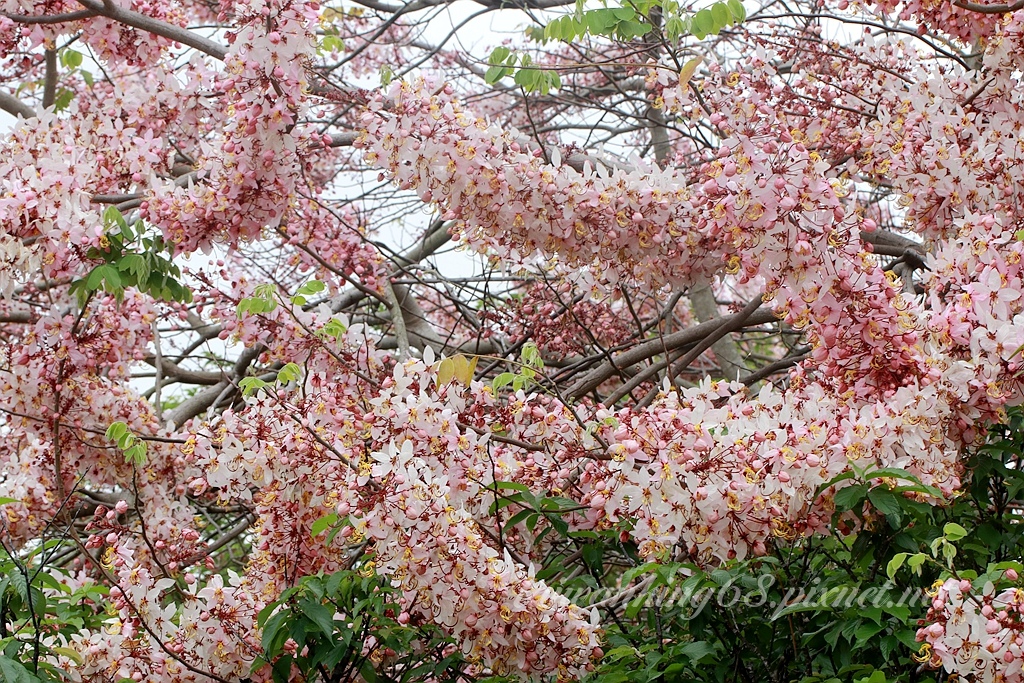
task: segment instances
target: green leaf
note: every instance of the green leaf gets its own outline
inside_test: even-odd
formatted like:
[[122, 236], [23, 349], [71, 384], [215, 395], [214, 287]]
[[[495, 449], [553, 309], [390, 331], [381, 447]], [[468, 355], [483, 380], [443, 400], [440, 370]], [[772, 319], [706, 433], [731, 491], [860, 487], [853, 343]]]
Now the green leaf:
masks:
[[747, 17], [745, 8], [741, 0], [727, 0], [727, 5], [734, 19], [734, 24], [737, 24], [743, 21]]
[[886, 516], [891, 517], [898, 521], [901, 519], [901, 509], [899, 500], [888, 488], [874, 488], [869, 491], [868, 498], [872, 505]]
[[35, 676], [19, 662], [4, 655], [0, 655], [0, 679], [7, 683], [39, 683], [40, 679]]
[[680, 653], [694, 661], [699, 661], [715, 653], [716, 649], [714, 645], [706, 641], [697, 641], [688, 644], [681, 648]]
[[710, 7], [714, 23], [714, 33], [717, 33], [731, 23], [733, 17], [727, 5], [722, 2], [717, 2]]
[[529, 520], [527, 524], [528, 529], [532, 531], [540, 515], [533, 510], [528, 508], [516, 513], [503, 524], [504, 529], [510, 529], [525, 520]]
[[834, 498], [834, 502], [837, 510], [842, 511], [853, 509], [853, 507], [863, 500], [868, 490], [868, 485], [864, 484], [859, 484], [844, 488], [836, 492]]
[[493, 85], [509, 74], [511, 70], [502, 66], [496, 65], [488, 68], [485, 74], [485, 82], [489, 85]]
[[316, 537], [335, 524], [339, 518], [337, 514], [331, 513], [316, 520], [311, 526], [310, 533], [311, 537]]
[[904, 552], [896, 555], [888, 562], [886, 570], [887, 575], [889, 578], [893, 578], [895, 574], [904, 563], [906, 560], [909, 554]]
[[129, 428], [125, 422], [114, 422], [107, 428], [105, 435], [108, 440], [118, 442], [126, 434], [130, 432]]
[[492, 488], [496, 490], [510, 490], [520, 492], [527, 492], [531, 489], [523, 483], [508, 481], [494, 481], [489, 488]]
[[282, 610], [271, 616], [264, 627], [261, 642], [263, 650], [268, 654], [275, 657], [279, 653], [280, 648], [287, 636], [287, 631], [282, 629], [291, 615], [287, 610]]
[[510, 372], [503, 372], [496, 376], [492, 381], [492, 389], [496, 391], [512, 383], [517, 376]]
[[136, 277], [136, 281], [143, 281], [149, 277], [149, 267], [145, 258], [138, 254], [132, 253], [126, 255], [117, 261], [116, 266], [121, 273], [129, 273]]
[[591, 543], [584, 546], [581, 550], [581, 556], [591, 570], [600, 574], [603, 568], [603, 559], [604, 551], [603, 544], [597, 543]]
[[51, 647], [50, 649], [55, 653], [65, 657], [73, 661], [80, 666], [85, 662], [84, 657], [77, 651], [71, 648], [61, 647]]
[[86, 289], [89, 291], [95, 291], [99, 289], [103, 281], [103, 272], [100, 268], [105, 268], [105, 266], [95, 268], [87, 275], [85, 282]]
[[267, 386], [267, 382], [256, 377], [250, 377], [246, 377], [239, 381], [239, 387], [242, 391], [244, 396], [249, 396], [256, 391]]
[[341, 321], [336, 318], [332, 318], [326, 323], [320, 331], [322, 335], [335, 338], [336, 339], [340, 337], [348, 329]]
[[303, 285], [297, 290], [296, 295], [303, 298], [308, 295], [320, 293], [326, 289], [326, 285], [318, 280], [311, 280]]
[[681, 18], [675, 16], [671, 16], [666, 20], [665, 27], [666, 34], [669, 39], [674, 41], [686, 33], [687, 30]]
[[302, 611], [303, 615], [319, 627], [321, 632], [325, 635], [329, 637], [333, 635], [335, 628], [333, 617], [333, 612], [328, 610], [324, 605], [309, 599], [304, 599], [299, 602], [298, 608]]
[[619, 23], [617, 30], [618, 35], [624, 40], [628, 40], [645, 35], [652, 30], [651, 26], [644, 23], [633, 21], [624, 21]]
[[922, 553], [917, 553], [909, 557], [907, 561], [907, 566], [911, 569], [916, 571], [923, 565], [928, 558], [926, 554]]
[[337, 52], [344, 52], [344, 41], [336, 35], [326, 35], [321, 39], [320, 46], [321, 50], [328, 53]]
[[917, 484], [921, 483], [919, 479], [911, 473], [905, 470], [898, 468], [886, 467], [865, 472], [864, 478], [868, 480], [878, 478], [892, 478], [900, 480], [910, 481]]
[[127, 222], [119, 210], [113, 205], [109, 205], [104, 211], [102, 218], [104, 225], [108, 228], [118, 227], [123, 232], [129, 229]]
[[277, 383], [286, 384], [298, 381], [302, 375], [302, 368], [297, 364], [293, 362], [289, 362], [277, 372]]
[[124, 451], [126, 462], [138, 465], [142, 465], [146, 463], [147, 451], [145, 443], [140, 440], [132, 446]]
[[508, 47], [500, 46], [493, 50], [488, 60], [491, 65], [500, 65], [506, 60], [511, 53], [511, 51]]
[[24, 575], [19, 571], [13, 571], [10, 575], [10, 584], [15, 590], [15, 592], [23, 601], [28, 602], [29, 593], [27, 580]]
[[867, 641], [885, 629], [885, 625], [874, 624], [874, 623], [869, 622], [859, 624], [854, 633], [857, 640], [862, 643]]
[[75, 50], [65, 49], [62, 54], [61, 59], [64, 65], [72, 69], [78, 68], [83, 62], [83, 55]]
[[967, 530], [961, 525], [954, 523], [946, 523], [943, 528], [943, 534], [949, 541], [954, 542], [964, 538], [968, 535]]
[[694, 15], [691, 24], [691, 31], [698, 40], [702, 40], [708, 35], [714, 32], [715, 21], [711, 11], [707, 9], [702, 9]]
[[104, 271], [103, 279], [112, 290], [120, 290], [122, 287], [122, 282], [120, 274], [114, 265], [107, 265], [99, 267]]
[[528, 92], [533, 92], [536, 88], [536, 83], [538, 76], [538, 71], [534, 69], [521, 69], [515, 73], [513, 80], [518, 85]]

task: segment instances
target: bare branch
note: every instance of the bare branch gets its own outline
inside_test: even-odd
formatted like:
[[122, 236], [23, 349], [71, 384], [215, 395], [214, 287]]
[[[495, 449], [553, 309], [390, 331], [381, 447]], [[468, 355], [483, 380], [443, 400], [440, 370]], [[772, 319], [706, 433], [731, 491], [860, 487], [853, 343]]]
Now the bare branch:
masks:
[[14, 96], [0, 90], [0, 109], [16, 117], [20, 116], [26, 119], [32, 118], [36, 116], [36, 111]]
[[954, 0], [953, 5], [959, 8], [974, 12], [986, 14], [1002, 14], [1011, 13], [1024, 8], [1024, 0], [1018, 0], [1012, 4], [1006, 4], [988, 5], [971, 2], [967, 2], [963, 0]]
[[407, 360], [410, 356], [410, 343], [406, 324], [401, 304], [391, 283], [390, 278], [384, 278], [384, 289], [391, 311], [394, 326], [398, 343], [399, 355], [399, 360]]
[[[742, 360], [738, 346], [730, 336], [724, 334], [713, 346], [714, 355], [718, 361], [721, 375], [727, 379], [735, 379], [739, 373], [749, 371]], [[717, 319], [719, 316], [718, 305], [711, 287], [705, 284], [694, 288], [691, 292], [690, 297], [693, 310], [700, 322], [704, 322]]]
[[56, 87], [59, 74], [58, 70], [56, 49], [45, 49], [45, 71], [43, 95], [43, 107], [48, 108], [54, 104], [56, 93]]
[[163, 375], [188, 384], [209, 385], [217, 385], [225, 379], [225, 374], [221, 372], [205, 372], [193, 371], [182, 368], [170, 360], [159, 355], [150, 355], [144, 359], [146, 363], [157, 369]]
[[[645, 342], [614, 357], [612, 362], [606, 362], [591, 371], [564, 393], [569, 398], [577, 398], [591, 391], [607, 380], [619, 373], [621, 368], [628, 367], [663, 352], [670, 351], [699, 341], [720, 328], [729, 324], [744, 313], [739, 313], [732, 315], [696, 325], [676, 333]], [[755, 312], [746, 319], [744, 326], [754, 326], [776, 321], [775, 314], [768, 310]]]
[[[705, 351], [718, 341], [730, 333], [743, 327], [746, 322], [757, 310], [763, 304], [762, 299], [759, 295], [749, 303], [738, 313], [723, 319], [717, 317], [707, 322], [716, 324], [715, 329], [709, 333], [680, 359], [676, 371], [685, 369]], [[655, 377], [657, 364], [636, 375], [610, 395], [607, 399], [607, 405], [613, 405], [639, 385]], [[666, 358], [659, 366], [666, 367], [672, 363]]]
[[0, 12], [0, 16], [4, 16], [20, 24], [55, 24], [76, 21], [90, 18], [95, 16], [99, 13], [89, 9], [66, 13], [51, 15], [23, 15]]

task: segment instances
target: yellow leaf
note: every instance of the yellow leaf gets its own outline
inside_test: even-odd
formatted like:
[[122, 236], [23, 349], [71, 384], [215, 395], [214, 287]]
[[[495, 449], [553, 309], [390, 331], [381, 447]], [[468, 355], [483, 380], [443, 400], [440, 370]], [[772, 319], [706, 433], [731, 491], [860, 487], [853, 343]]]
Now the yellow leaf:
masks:
[[81, 665], [84, 663], [84, 659], [80, 652], [70, 648], [60, 647], [52, 647], [51, 650], [56, 653], [65, 657], [75, 662], [76, 664]]
[[471, 360], [461, 353], [452, 358], [455, 365], [455, 378], [464, 385], [468, 386], [474, 378], [475, 372], [479, 357], [475, 355]]
[[703, 56], [698, 56], [691, 59], [684, 64], [680, 72], [679, 80], [680, 84], [688, 83], [693, 76], [697, 68], [703, 63]]
[[438, 386], [444, 386], [450, 383], [455, 376], [456, 366], [452, 358], [447, 358], [442, 360], [438, 369], [437, 380]]
[[462, 384], [467, 385], [471, 378], [467, 379], [466, 375], [469, 369], [469, 360], [462, 354], [458, 354], [458, 355], [451, 357], [455, 367], [454, 374], [455, 378]]

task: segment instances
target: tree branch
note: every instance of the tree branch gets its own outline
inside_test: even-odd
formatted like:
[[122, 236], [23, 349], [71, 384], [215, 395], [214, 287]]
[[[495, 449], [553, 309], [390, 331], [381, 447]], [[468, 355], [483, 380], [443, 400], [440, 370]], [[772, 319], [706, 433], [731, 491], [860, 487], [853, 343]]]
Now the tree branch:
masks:
[[[715, 329], [708, 334], [692, 349], [686, 353], [678, 363], [677, 371], [685, 369], [705, 351], [728, 334], [741, 328], [763, 303], [762, 298], [758, 296], [750, 302], [738, 313], [727, 318], [716, 317], [709, 321], [716, 324]], [[646, 372], [640, 373], [610, 395], [607, 400], [608, 405], [613, 405], [631, 390], [646, 380], [647, 376], [656, 374], [649, 368]], [[670, 367], [671, 363], [666, 358], [665, 365]]]
[[59, 74], [57, 62], [57, 52], [53, 49], [45, 49], [45, 71], [43, 95], [43, 105], [44, 109], [52, 106], [56, 98], [56, 87]]
[[[743, 312], [693, 326], [679, 332], [642, 343], [618, 355], [611, 361], [606, 362], [591, 371], [564, 394], [570, 399], [577, 398], [595, 389], [605, 381], [619, 373], [619, 368], [628, 367], [660, 353], [666, 352], [698, 341], [743, 315]], [[770, 309], [755, 312], [746, 319], [744, 326], [760, 325], [777, 320], [774, 314]]]
[[194, 33], [185, 28], [161, 21], [137, 12], [110, 3], [98, 2], [94, 0], [78, 0], [83, 6], [99, 15], [102, 15], [138, 29], [157, 35], [198, 50], [221, 61], [225, 59], [228, 50], [218, 43]]
[[971, 2], [967, 2], [963, 0], [954, 0], [953, 5], [959, 8], [978, 13], [987, 14], [1002, 14], [1011, 13], [1024, 8], [1024, 0], [1018, 0], [1012, 4], [1008, 4], [988, 5]]
[[[740, 372], [746, 373], [748, 369], [743, 363], [738, 345], [731, 337], [724, 335], [713, 345], [713, 350], [719, 365], [719, 371], [723, 377], [730, 380], [735, 379]], [[718, 319], [719, 315], [718, 305], [710, 285], [705, 284], [692, 289], [690, 296], [691, 304], [694, 312], [700, 322], [705, 322]]]
[[36, 111], [14, 96], [0, 90], [0, 109], [16, 117], [20, 116], [26, 119], [32, 118], [36, 116]]
[[0, 12], [0, 16], [4, 16], [12, 20], [17, 23], [30, 25], [35, 24], [54, 24], [82, 20], [97, 16], [98, 13], [90, 9], [66, 13], [51, 15], [23, 15]]

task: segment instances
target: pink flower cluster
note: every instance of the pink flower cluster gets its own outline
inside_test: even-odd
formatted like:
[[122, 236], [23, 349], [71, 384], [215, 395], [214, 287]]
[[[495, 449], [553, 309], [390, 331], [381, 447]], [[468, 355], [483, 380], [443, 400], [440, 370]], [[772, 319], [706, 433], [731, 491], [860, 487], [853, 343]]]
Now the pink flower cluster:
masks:
[[[459, 639], [464, 654], [479, 666], [507, 672], [562, 671], [566, 676], [584, 670], [598, 641], [593, 619], [496, 547], [481, 524], [489, 503], [485, 476], [488, 438], [458, 426], [460, 412], [472, 410], [464, 388], [435, 386], [437, 363], [406, 362], [380, 378], [380, 389], [372, 395], [348, 368], [363, 367], [376, 374], [384, 371], [382, 352], [371, 352], [377, 363], [364, 359], [342, 366], [338, 361], [367, 348], [362, 326], [351, 326], [332, 354], [313, 350], [307, 358], [306, 397], [281, 391], [254, 395], [245, 413], [227, 413], [215, 424], [195, 436], [186, 447], [188, 462], [204, 474], [192, 482], [193, 491], [251, 501], [260, 518], [258, 539], [245, 586], [268, 601], [283, 589], [286, 574], [330, 571], [344, 565], [347, 545], [367, 543], [373, 561], [363, 568], [386, 576], [403, 589], [405, 610], [440, 625]], [[334, 511], [349, 521], [332, 547], [309, 535], [309, 529], [319, 517]], [[475, 384], [476, 399], [490, 396]], [[498, 456], [511, 463], [513, 453]]]
[[563, 283], [537, 283], [529, 286], [511, 308], [482, 313], [481, 318], [494, 321], [496, 327], [508, 335], [511, 342], [515, 343], [522, 339], [532, 340], [544, 351], [563, 356], [579, 353], [594, 342], [606, 347], [613, 347], [629, 339], [631, 332], [622, 310], [605, 300], [575, 299], [576, 293], [569, 282]]
[[[900, 40], [866, 38], [840, 58], [798, 40], [764, 35], [739, 62], [712, 62], [688, 84], [666, 62], [645, 65], [650, 103], [681, 125], [705, 116], [719, 144], [695, 155], [689, 170], [564, 165], [558, 151], [534, 149], [526, 136], [469, 112], [452, 87], [423, 80], [398, 83], [362, 111], [358, 144], [364, 158], [455, 223], [458, 237], [511, 263], [557, 262], [556, 272], [579, 270], [579, 290], [596, 296], [561, 310], [554, 293], [530, 291], [507, 330], [531, 335], [553, 354], [579, 352], [578, 328], [597, 327], [598, 342], [615, 344], [631, 331], [614, 305], [596, 302], [623, 283], [678, 288], [719, 279], [758, 295], [811, 344], [811, 359], [790, 373], [785, 389], [705, 381], [691, 388], [666, 385], [647, 406], [572, 405], [522, 390], [498, 397], [484, 382], [441, 381], [433, 353], [401, 363], [378, 347], [379, 333], [320, 307], [281, 306], [266, 316], [236, 316], [235, 307], [257, 284], [232, 255], [219, 265], [229, 285], [202, 278], [196, 314], [222, 321], [221, 338], [264, 347], [255, 364], [297, 363], [300, 380], [263, 388], [216, 416], [164, 431], [151, 405], [127, 386], [132, 364], [145, 356], [157, 308], [131, 291], [120, 304], [99, 294], [79, 317], [58, 283], [53, 301], [16, 310], [30, 322], [3, 330], [0, 409], [5, 415], [0, 488], [10, 539], [31, 544], [75, 486], [126, 495], [87, 514], [81, 542], [99, 555], [73, 567], [110, 584], [113, 612], [102, 629], [69, 642], [85, 663], [63, 662], [76, 680], [203, 681], [246, 677], [260, 646], [254, 616], [300, 576], [354, 566], [390, 579], [408, 619], [441, 625], [478, 672], [580, 677], [600, 654], [598, 621], [534, 574], [553, 541], [510, 519], [523, 505], [492, 511], [500, 481], [576, 503], [564, 517], [570, 529], [614, 531], [654, 561], [683, 555], [703, 565], [765, 553], [770, 543], [828, 531], [837, 490], [822, 485], [852, 469], [899, 468], [952, 496], [962, 482], [961, 454], [1006, 407], [1022, 401], [1020, 348], [1024, 343], [1024, 242], [1019, 241], [1024, 107], [1020, 78], [1024, 13], [978, 19], [951, 5], [911, 4], [900, 7], [963, 38], [985, 37], [984, 70], [933, 66]], [[95, 194], [143, 194], [140, 214], [184, 250], [254, 239], [275, 228], [284, 257], [262, 261], [286, 288], [315, 273], [334, 295], [351, 276], [373, 289], [387, 274], [354, 211], [331, 215], [319, 202], [331, 175], [323, 136], [306, 127], [320, 7], [310, 0], [249, 0], [221, 8], [235, 22], [223, 73], [197, 57], [164, 78], [130, 77], [124, 65], [154, 62], [166, 45], [134, 46], [135, 30], [102, 18], [82, 23], [82, 38], [111, 63], [118, 85], [97, 84], [94, 97], [20, 125], [0, 143], [0, 290], [9, 295], [29, 276], [81, 277], [85, 251], [107, 240]], [[939, 590], [921, 637], [937, 667], [990, 680], [1020, 681], [1022, 594], [950, 581]], [[245, 573], [220, 575], [207, 563], [194, 505], [243, 505], [254, 518]], [[902, 282], [868, 244], [883, 217], [899, 217], [929, 255], [916, 282]], [[102, 437], [114, 420], [149, 439], [147, 462], [133, 466]], [[906, 214], [864, 206], [856, 185], [886, 185]], [[173, 4], [132, 6], [176, 25], [192, 11]], [[328, 513], [342, 525], [331, 544], [310, 531]], [[5, 12], [69, 10], [7, 0]], [[174, 154], [185, 156], [192, 172], [172, 178]], [[29, 42], [54, 37], [49, 28], [26, 30]]]
[[[0, 240], [6, 253], [0, 277], [0, 291], [8, 292], [40, 265], [46, 277], [66, 276], [80, 265], [88, 246], [102, 247], [105, 229], [101, 216], [103, 207], [90, 203], [92, 193], [118, 192], [126, 189], [134, 177], [148, 176], [162, 158], [163, 142], [149, 131], [141, 131], [102, 110], [94, 110], [68, 120], [47, 112], [28, 122], [22, 122], [0, 144]], [[71, 112], [78, 113], [73, 103]]]
[[938, 587], [928, 614], [931, 624], [920, 629], [917, 634], [917, 640], [923, 643], [920, 658], [936, 668], [943, 668], [947, 673], [971, 676], [980, 683], [990, 683], [994, 681], [1019, 681], [1022, 677], [1022, 663], [1024, 659], [1024, 591], [1018, 586], [997, 591], [992, 582], [986, 582], [979, 593], [969, 580], [959, 580], [950, 578]]
[[297, 126], [308, 97], [307, 65], [316, 47], [312, 31], [318, 20], [318, 3], [301, 1], [266, 2], [255, 0], [245, 5], [235, 4], [237, 29], [228, 35], [231, 48], [225, 60], [226, 72], [217, 79], [216, 88], [222, 92], [217, 134], [201, 142], [195, 153], [196, 178], [184, 187], [173, 182], [156, 183], [141, 210], [142, 216], [162, 229], [167, 238], [187, 251], [208, 247], [215, 241], [259, 238], [265, 227], [278, 227], [300, 187], [297, 183], [304, 166], [300, 154], [323, 143]]

